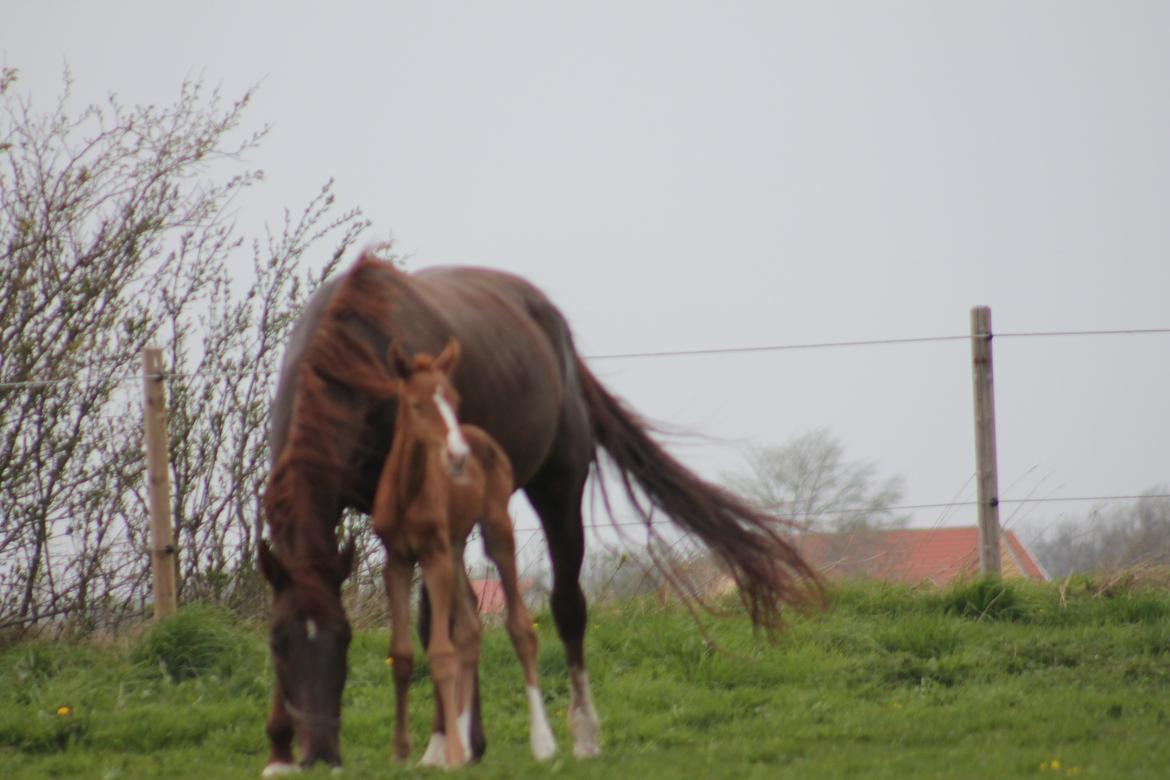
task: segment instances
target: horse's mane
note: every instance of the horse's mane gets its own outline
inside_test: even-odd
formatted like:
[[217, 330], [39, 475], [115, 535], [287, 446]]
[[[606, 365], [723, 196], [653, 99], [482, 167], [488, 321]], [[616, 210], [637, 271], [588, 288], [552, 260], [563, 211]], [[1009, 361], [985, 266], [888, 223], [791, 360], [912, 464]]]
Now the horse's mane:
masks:
[[342, 497], [350, 488], [352, 472], [358, 468], [366, 419], [371, 407], [391, 395], [394, 375], [385, 354], [387, 316], [400, 285], [401, 271], [365, 252], [340, 281], [305, 347], [296, 375], [294, 399], [287, 440], [272, 471], [262, 503], [277, 552], [286, 565], [320, 562], [336, 552], [336, 525]]

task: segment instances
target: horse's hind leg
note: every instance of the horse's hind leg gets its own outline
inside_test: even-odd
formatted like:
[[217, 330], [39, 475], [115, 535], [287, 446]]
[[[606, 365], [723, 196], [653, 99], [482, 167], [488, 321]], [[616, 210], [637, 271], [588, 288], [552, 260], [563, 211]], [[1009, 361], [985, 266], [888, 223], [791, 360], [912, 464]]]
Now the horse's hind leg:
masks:
[[489, 513], [482, 526], [485, 551], [498, 570], [506, 601], [507, 616], [505, 625], [523, 670], [527, 686], [530, 711], [530, 745], [534, 756], [539, 760], [551, 759], [556, 749], [556, 743], [547, 719], [537, 673], [537, 635], [530, 615], [521, 597], [516, 569], [514, 536], [507, 510], [505, 493], [503, 504]]
[[409, 630], [409, 595], [413, 566], [388, 555], [383, 574], [388, 596], [391, 616], [391, 634], [390, 659], [392, 664], [395, 689], [395, 723], [393, 743], [395, 756], [404, 762], [410, 754], [410, 744], [407, 701], [413, 662], [413, 651]]
[[571, 459], [572, 465], [566, 466], [551, 461], [525, 489], [542, 522], [552, 560], [553, 578], [551, 606], [558, 633], [564, 645], [570, 678], [569, 726], [574, 742], [574, 754], [578, 757], [589, 757], [599, 754], [600, 724], [593, 702], [585, 662], [583, 645], [587, 618], [585, 597], [578, 581], [584, 556], [584, 532], [581, 514], [581, 501], [589, 466], [589, 457], [586, 451], [583, 456]]

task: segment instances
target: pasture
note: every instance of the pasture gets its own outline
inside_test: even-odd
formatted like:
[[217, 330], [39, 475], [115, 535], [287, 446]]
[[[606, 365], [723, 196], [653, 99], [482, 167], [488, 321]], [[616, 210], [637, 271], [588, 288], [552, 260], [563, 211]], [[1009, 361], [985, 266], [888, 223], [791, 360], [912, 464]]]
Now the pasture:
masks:
[[[466, 778], [563, 777], [974, 778], [1035, 777], [1165, 778], [1170, 770], [1170, 590], [1132, 587], [1103, 593], [1088, 579], [1057, 586], [1013, 585], [1003, 590], [976, 581], [939, 593], [875, 584], [834, 589], [830, 610], [794, 619], [776, 645], [754, 637], [745, 617], [711, 616], [704, 621], [719, 650], [709, 649], [685, 609], [648, 600], [596, 605], [586, 646], [603, 730], [602, 757], [583, 763], [572, 758], [564, 717], [568, 696], [564, 654], [547, 614], [537, 614], [541, 678], [559, 749], [553, 761], [538, 765], [527, 751], [527, 708], [522, 675], [502, 626], [489, 624], [484, 637], [482, 681], [489, 750], [483, 763], [460, 770]], [[264, 720], [272, 688], [264, 626], [242, 623], [213, 608], [194, 606], [158, 627], [103, 642], [21, 641], [0, 651], [0, 775], [11, 778], [258, 777], [266, 756]], [[436, 776], [435, 771], [398, 766], [390, 757], [392, 690], [385, 627], [358, 630], [351, 650], [342, 740], [347, 778]], [[431, 695], [425, 662], [415, 668], [411, 701], [412, 762], [420, 756], [431, 721]], [[329, 776], [321, 767], [303, 777]]]

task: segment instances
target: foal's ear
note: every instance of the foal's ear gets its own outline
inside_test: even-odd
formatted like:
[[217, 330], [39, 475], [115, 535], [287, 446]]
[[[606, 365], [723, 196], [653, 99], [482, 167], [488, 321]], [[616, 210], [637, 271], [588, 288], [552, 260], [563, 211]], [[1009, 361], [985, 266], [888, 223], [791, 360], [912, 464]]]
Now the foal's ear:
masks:
[[399, 378], [404, 379], [409, 378], [412, 370], [410, 362], [404, 353], [399, 342], [396, 340], [391, 343], [389, 351], [391, 362]]
[[445, 347], [435, 360], [434, 365], [438, 370], [450, 377], [459, 361], [461, 351], [459, 343], [453, 336], [448, 341]]
[[288, 573], [273, 551], [266, 540], [261, 539], [257, 550], [259, 567], [263, 575], [277, 593], [281, 591], [289, 581]]

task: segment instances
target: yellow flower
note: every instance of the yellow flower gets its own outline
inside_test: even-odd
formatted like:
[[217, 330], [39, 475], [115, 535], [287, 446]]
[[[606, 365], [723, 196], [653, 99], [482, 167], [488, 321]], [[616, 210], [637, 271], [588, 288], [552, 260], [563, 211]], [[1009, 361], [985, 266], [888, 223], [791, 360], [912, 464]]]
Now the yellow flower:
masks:
[[393, 665], [393, 657], [386, 657], [384, 662], [387, 667], [392, 667]]
[[1050, 768], [1054, 771], [1059, 771], [1061, 767], [1061, 762], [1057, 759], [1053, 759], [1050, 763]]
[[56, 710], [56, 714], [60, 717], [66, 717], [72, 714], [72, 708], [68, 706], [61, 706]]

